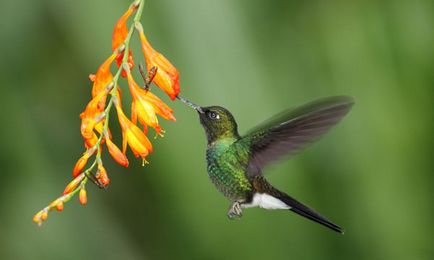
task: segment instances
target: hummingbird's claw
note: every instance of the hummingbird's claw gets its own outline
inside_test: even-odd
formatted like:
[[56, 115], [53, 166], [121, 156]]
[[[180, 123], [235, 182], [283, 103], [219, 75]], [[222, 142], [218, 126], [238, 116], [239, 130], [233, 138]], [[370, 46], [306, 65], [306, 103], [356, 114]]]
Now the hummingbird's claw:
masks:
[[227, 214], [229, 219], [238, 219], [242, 217], [242, 210], [240, 202], [236, 201], [231, 205]]

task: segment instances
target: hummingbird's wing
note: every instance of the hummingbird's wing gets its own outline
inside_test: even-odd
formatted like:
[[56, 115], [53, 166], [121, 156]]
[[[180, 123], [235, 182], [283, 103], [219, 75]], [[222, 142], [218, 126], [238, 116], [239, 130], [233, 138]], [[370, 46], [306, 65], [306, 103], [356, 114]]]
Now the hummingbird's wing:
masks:
[[353, 97], [345, 96], [334, 96], [320, 99], [294, 109], [283, 112], [262, 124], [241, 138], [239, 141], [251, 149], [248, 171], [247, 175], [252, 176], [261, 174], [261, 170], [266, 164], [287, 154], [292, 154], [300, 150], [310, 143], [316, 140], [323, 134], [340, 121], [349, 111], [354, 103]]

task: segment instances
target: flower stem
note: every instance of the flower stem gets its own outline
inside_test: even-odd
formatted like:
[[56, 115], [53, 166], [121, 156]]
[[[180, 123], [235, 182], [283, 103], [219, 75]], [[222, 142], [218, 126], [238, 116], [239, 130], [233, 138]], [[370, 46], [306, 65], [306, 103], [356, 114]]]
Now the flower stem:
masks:
[[[122, 60], [117, 71], [114, 76], [112, 82], [106, 87], [110, 89], [112, 84], [113, 86], [110, 92], [110, 99], [103, 112], [105, 116], [104, 124], [97, 141], [93, 147], [87, 149], [97, 149], [95, 159], [91, 165], [74, 179], [83, 178], [74, 189], [68, 193], [59, 197], [52, 203], [44, 208], [35, 215], [34, 221], [38, 222], [39, 225], [46, 219], [48, 212], [57, 208], [58, 202], [64, 203], [68, 201], [80, 191], [80, 189], [84, 188], [89, 179], [89, 175], [96, 165], [101, 163], [101, 143], [104, 137], [108, 137], [109, 116], [114, 102], [119, 98], [117, 92], [119, 78], [123, 69], [123, 65], [127, 64], [129, 51], [130, 51], [130, 42], [133, 34], [136, 29], [135, 24], [140, 21], [144, 6], [146, 0], [137, 0], [131, 4], [137, 8], [135, 15], [127, 36], [122, 44], [114, 52], [117, 54], [124, 53]], [[63, 203], [62, 206], [59, 210], [63, 210]]]
[[[119, 98], [117, 96], [118, 81], [120, 76], [123, 69], [123, 64], [127, 64], [128, 57], [128, 53], [130, 49], [130, 42], [133, 34], [135, 30], [135, 22], [140, 21], [144, 6], [146, 0], [138, 0], [131, 5], [138, 5], [136, 13], [134, 17], [134, 21], [131, 25], [127, 36], [124, 41], [122, 45], [123, 46], [123, 51], [124, 55], [118, 69], [113, 78], [113, 81], [109, 84], [113, 84], [113, 87], [110, 93], [111, 95], [110, 99], [104, 111], [106, 117], [104, 122], [103, 131], [99, 137], [98, 142], [94, 145], [99, 147], [105, 132], [108, 132], [109, 118], [110, 112], [115, 98]], [[114, 50], [117, 51], [119, 50]]]
[[[119, 64], [119, 67], [115, 74], [111, 83], [113, 86], [112, 90], [110, 92], [111, 97], [104, 111], [105, 119], [102, 132], [101, 132], [97, 142], [93, 147], [97, 146], [98, 152], [94, 162], [87, 170], [85, 171], [89, 173], [95, 166], [98, 160], [100, 160], [100, 145], [102, 141], [103, 137], [108, 135], [108, 130], [110, 113], [115, 99], [120, 98], [117, 95], [118, 81], [122, 72], [124, 64], [127, 64], [128, 59], [128, 55], [130, 48], [130, 42], [135, 30], [135, 22], [140, 20], [143, 9], [144, 8], [145, 0], [138, 0], [131, 5], [138, 5], [136, 13], [134, 17], [134, 22], [130, 26], [128, 34], [120, 48], [123, 48], [122, 52], [124, 53], [121, 64]], [[114, 51], [119, 53], [119, 48]], [[86, 182], [88, 178], [86, 174]], [[74, 190], [75, 194], [78, 191]]]

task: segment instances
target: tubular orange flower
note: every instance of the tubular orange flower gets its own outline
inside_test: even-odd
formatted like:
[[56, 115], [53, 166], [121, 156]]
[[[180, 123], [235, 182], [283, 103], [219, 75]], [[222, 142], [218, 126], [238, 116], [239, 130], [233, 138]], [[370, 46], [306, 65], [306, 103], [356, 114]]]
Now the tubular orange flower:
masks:
[[104, 119], [104, 115], [103, 113], [105, 105], [106, 98], [109, 92], [109, 88], [105, 88], [104, 91], [100, 91], [88, 104], [85, 109], [80, 115], [81, 120], [82, 118], [81, 128], [80, 126], [81, 133], [84, 139], [91, 139], [94, 134], [93, 130], [96, 124], [100, 123]]
[[157, 114], [167, 120], [172, 120], [170, 121], [176, 122], [176, 119], [173, 114], [173, 110], [166, 104], [160, 99], [149, 91], [147, 93], [146, 91], [142, 89], [138, 89], [138, 90], [147, 102], [152, 103], [152, 104]]
[[158, 119], [156, 115], [155, 111], [151, 104], [147, 102], [143, 102], [143, 100], [136, 100], [132, 102], [132, 121], [135, 125], [138, 119], [140, 123], [144, 126], [144, 133], [147, 134], [148, 130], [147, 125], [148, 125], [154, 128], [157, 134], [161, 135], [165, 132], [164, 131], [158, 123]]
[[85, 139], [85, 146], [88, 150], [89, 149], [93, 147], [97, 144], [98, 140], [98, 138], [96, 134], [94, 133], [92, 133], [92, 137], [91, 138]]
[[176, 120], [173, 116], [171, 109], [159, 99], [155, 96], [151, 96], [152, 94], [148, 91], [144, 90], [137, 85], [132, 76], [130, 71], [127, 69], [127, 76], [129, 88], [131, 93], [133, 97], [131, 118], [133, 123], [136, 124], [137, 118], [138, 118], [140, 122], [145, 128], [145, 133], [147, 133], [147, 129], [146, 124], [154, 128], [158, 134], [162, 135], [162, 132], [164, 132], [158, 123], [158, 120], [156, 114], [160, 114], [164, 118], [169, 118], [174, 121]]
[[143, 31], [142, 25], [138, 21], [135, 25], [138, 32], [139, 32], [140, 36], [142, 50], [145, 58], [148, 72], [154, 66], [158, 68], [158, 69], [153, 81], [156, 85], [168, 94], [173, 101], [176, 98], [180, 91], [179, 80], [179, 73], [177, 69], [170, 63], [170, 61], [152, 47], [148, 41]]
[[122, 129], [123, 139], [123, 152], [125, 155], [126, 149], [126, 144], [128, 143], [133, 153], [136, 157], [141, 156], [143, 160], [153, 150], [152, 145], [148, 139], [142, 131], [126, 117], [120, 106], [116, 105], [117, 112], [120, 125]]
[[113, 53], [103, 62], [98, 69], [95, 75], [90, 76], [91, 81], [93, 81], [92, 96], [93, 97], [94, 97], [100, 92], [106, 88], [108, 84], [110, 84], [113, 79], [113, 76], [110, 70], [110, 66], [116, 58], [117, 54]]
[[128, 167], [129, 163], [129, 162], [126, 156], [120, 150], [110, 139], [106, 137], [105, 139], [108, 150], [113, 159], [119, 164], [125, 167]]
[[[128, 35], [127, 21], [131, 14], [137, 9], [138, 5], [134, 2], [129, 8], [121, 17], [117, 22], [115, 25], [112, 36], [112, 49], [113, 51], [117, 49], [120, 45], [124, 43]], [[134, 63], [131, 50], [129, 50], [128, 53], [128, 64], [131, 70], [134, 66]], [[116, 58], [116, 62], [119, 68], [120, 64], [121, 65], [124, 54], [124, 52], [121, 52]], [[124, 77], [126, 76], [126, 72], [122, 70], [122, 76]]]

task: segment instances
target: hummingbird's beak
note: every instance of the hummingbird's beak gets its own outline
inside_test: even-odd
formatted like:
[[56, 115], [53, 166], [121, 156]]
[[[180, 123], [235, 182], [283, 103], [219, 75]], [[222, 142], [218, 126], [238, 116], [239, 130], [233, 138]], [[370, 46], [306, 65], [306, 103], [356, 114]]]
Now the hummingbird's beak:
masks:
[[182, 102], [194, 109], [201, 114], [203, 114], [204, 113], [201, 107], [193, 103], [187, 99], [184, 98], [178, 95], [177, 98], [178, 99]]

